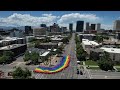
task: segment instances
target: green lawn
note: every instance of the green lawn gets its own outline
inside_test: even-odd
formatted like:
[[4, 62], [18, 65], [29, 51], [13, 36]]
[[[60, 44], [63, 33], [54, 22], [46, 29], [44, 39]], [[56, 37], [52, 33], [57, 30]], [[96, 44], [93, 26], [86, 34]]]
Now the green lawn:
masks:
[[86, 63], [84, 64], [89, 65], [97, 65], [97, 62], [90, 60], [88, 60], [84, 62]]
[[120, 68], [118, 68], [117, 69], [120, 73]]
[[98, 67], [88, 67], [90, 68], [86, 67], [88, 69], [99, 70], [101, 69]]
[[83, 63], [84, 62], [80, 61], [80, 65], [83, 65]]

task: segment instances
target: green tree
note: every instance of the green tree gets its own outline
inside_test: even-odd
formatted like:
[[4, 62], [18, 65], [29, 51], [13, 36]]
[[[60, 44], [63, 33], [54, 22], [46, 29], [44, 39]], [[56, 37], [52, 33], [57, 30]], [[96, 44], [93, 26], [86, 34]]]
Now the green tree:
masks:
[[0, 62], [1, 64], [6, 63], [8, 62], [9, 58], [8, 56], [4, 55], [1, 57], [0, 58]]
[[109, 70], [113, 70], [113, 68], [114, 64], [110, 57], [109, 53], [105, 52], [104, 51], [103, 55], [98, 62], [98, 66], [103, 70], [108, 71]]
[[66, 37], [62, 39], [62, 42], [65, 44], [67, 44], [69, 41], [70, 40]]
[[35, 42], [35, 47], [38, 48], [40, 43], [40, 41], [38, 40], [36, 41]]
[[14, 79], [29, 79], [31, 77], [31, 73], [27, 68], [24, 70], [23, 71], [21, 67], [19, 67], [17, 68], [13, 71], [12, 75]]
[[103, 40], [103, 36], [102, 35], [100, 36], [97, 35], [96, 37], [96, 41], [99, 43], [101, 43]]
[[38, 63], [39, 57], [39, 53], [33, 52], [31, 54], [31, 59], [33, 64], [34, 64]]
[[26, 51], [23, 59], [25, 60], [23, 61], [27, 61], [30, 60], [30, 55], [29, 51]]

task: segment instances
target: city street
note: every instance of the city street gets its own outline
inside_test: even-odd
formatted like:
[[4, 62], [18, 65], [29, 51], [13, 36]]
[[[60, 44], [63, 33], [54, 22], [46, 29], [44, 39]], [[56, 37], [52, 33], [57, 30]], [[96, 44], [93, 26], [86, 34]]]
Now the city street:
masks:
[[70, 55], [70, 63], [68, 67], [64, 70], [58, 73], [53, 74], [55, 75], [51, 74], [44, 74], [38, 73], [32, 75], [35, 76], [36, 79], [77, 79], [81, 77], [78, 77], [77, 72], [77, 60], [75, 50], [75, 42], [74, 37], [75, 39], [75, 35], [73, 32], [73, 35], [68, 45], [66, 45], [65, 49], [65, 53], [64, 51], [63, 56], [66, 55]]

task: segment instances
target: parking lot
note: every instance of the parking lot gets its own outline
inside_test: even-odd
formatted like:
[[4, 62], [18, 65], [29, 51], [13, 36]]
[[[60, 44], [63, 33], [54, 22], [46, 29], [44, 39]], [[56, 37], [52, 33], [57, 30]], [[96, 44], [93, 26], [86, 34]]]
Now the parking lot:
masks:
[[120, 79], [120, 72], [112, 72], [108, 71], [96, 70], [89, 70], [91, 78], [92, 79]]

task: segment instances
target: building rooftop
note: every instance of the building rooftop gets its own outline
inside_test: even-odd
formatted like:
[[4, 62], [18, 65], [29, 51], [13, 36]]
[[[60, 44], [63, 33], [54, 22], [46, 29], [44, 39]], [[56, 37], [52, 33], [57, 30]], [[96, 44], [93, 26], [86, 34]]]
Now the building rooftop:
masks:
[[51, 40], [62, 40], [62, 38], [54, 37], [55, 38], [51, 38]]
[[8, 50], [12, 49], [26, 45], [24, 44], [11, 44], [13, 45], [3, 46], [5, 47], [0, 47], [0, 50]]
[[50, 52], [51, 51], [47, 51], [41, 55], [39, 56], [45, 56], [49, 54]]
[[102, 49], [107, 52], [112, 53], [120, 53], [120, 49], [116, 48], [110, 48], [103, 47], [99, 48]]
[[59, 45], [57, 43], [53, 43], [49, 42], [50, 43], [40, 43], [40, 45]]
[[97, 36], [94, 34], [80, 34], [78, 35], [89, 36]]
[[87, 39], [82, 39], [82, 43], [86, 45], [93, 45], [98, 46], [99, 44], [98, 43], [94, 41], [90, 41]]

